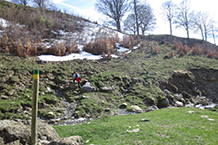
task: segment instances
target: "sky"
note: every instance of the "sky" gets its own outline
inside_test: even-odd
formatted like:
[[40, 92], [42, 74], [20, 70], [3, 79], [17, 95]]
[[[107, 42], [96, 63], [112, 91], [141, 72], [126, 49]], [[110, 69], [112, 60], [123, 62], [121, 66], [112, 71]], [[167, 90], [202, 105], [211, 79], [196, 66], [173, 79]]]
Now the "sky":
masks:
[[[57, 8], [67, 12], [67, 13], [79, 15], [84, 17], [92, 21], [96, 21], [101, 24], [100, 19], [105, 16], [98, 13], [95, 8], [95, 4], [98, 0], [52, 0], [55, 4]], [[149, 34], [168, 34], [170, 33], [169, 26], [168, 22], [164, 20], [162, 15], [161, 14], [161, 10], [160, 8], [162, 3], [163, 3], [168, 0], [146, 0], [147, 3], [149, 3], [153, 10], [155, 16], [157, 20], [156, 21], [157, 24], [155, 28], [152, 32], [149, 32]], [[218, 18], [217, 5], [215, 4], [215, 0], [191, 0], [191, 1], [190, 5], [192, 10], [205, 12], [209, 14], [211, 18], [212, 18], [218, 22]], [[175, 35], [181, 37], [186, 37], [186, 31], [183, 29], [176, 28], [178, 29], [173, 28], [173, 35]], [[201, 39], [201, 36], [199, 32], [199, 34], [195, 34], [192, 32], [190, 32], [190, 38], [196, 38]], [[178, 4], [182, 2], [182, 0], [173, 0], [174, 3]], [[213, 39], [209, 39], [207, 40], [213, 43]]]

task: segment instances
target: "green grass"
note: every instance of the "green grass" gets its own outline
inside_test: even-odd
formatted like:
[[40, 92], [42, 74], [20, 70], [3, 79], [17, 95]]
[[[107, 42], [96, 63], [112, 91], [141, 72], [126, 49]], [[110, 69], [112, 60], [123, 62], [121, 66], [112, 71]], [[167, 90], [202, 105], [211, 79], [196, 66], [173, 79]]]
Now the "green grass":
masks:
[[[91, 121], [87, 123], [82, 124], [78, 124], [74, 126], [70, 125], [66, 126], [53, 126], [61, 138], [66, 137], [77, 135], [81, 136], [85, 144], [107, 145], [116, 145], [137, 144], [135, 143], [144, 144], [179, 144], [177, 145], [188, 144], [213, 145], [218, 143], [218, 122], [217, 118], [218, 112], [213, 112], [208, 110], [204, 110], [189, 108], [185, 108], [169, 109], [163, 109], [145, 113], [129, 115], [121, 116], [114, 116], [109, 118], [97, 119]], [[137, 129], [137, 127], [141, 131], [134, 133], [125, 133], [125, 131], [130, 130]], [[210, 118], [215, 119], [215, 121], [210, 121], [206, 118], [202, 118], [201, 115], [206, 115]], [[142, 119], [149, 119], [151, 122], [143, 122]], [[194, 111], [193, 115], [187, 112], [187, 111]], [[88, 144], [85, 142], [89, 140]]]

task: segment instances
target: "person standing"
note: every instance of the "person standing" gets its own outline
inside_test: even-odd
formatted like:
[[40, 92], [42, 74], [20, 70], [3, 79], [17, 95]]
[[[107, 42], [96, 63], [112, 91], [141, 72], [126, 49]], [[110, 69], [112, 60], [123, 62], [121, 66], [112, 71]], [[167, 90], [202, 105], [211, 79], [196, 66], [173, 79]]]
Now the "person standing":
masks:
[[81, 90], [81, 77], [75, 70], [73, 77], [73, 81], [75, 85], [75, 79], [78, 83], [78, 85]]

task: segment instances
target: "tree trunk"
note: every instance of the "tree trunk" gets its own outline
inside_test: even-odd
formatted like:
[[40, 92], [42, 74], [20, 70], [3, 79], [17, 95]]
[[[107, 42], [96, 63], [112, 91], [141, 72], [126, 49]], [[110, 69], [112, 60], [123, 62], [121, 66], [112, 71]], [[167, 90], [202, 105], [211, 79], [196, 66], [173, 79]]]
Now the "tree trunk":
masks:
[[170, 34], [172, 37], [172, 24], [171, 20], [169, 21], [170, 25]]
[[116, 20], [117, 31], [120, 32], [121, 32], [121, 30], [120, 21], [118, 20]]
[[204, 36], [202, 26], [200, 29], [202, 37], [203, 42], [204, 40]]
[[137, 36], [139, 36], [139, 30], [138, 17], [137, 8], [136, 4], [136, 0], [134, 0], [134, 10], [136, 22]]

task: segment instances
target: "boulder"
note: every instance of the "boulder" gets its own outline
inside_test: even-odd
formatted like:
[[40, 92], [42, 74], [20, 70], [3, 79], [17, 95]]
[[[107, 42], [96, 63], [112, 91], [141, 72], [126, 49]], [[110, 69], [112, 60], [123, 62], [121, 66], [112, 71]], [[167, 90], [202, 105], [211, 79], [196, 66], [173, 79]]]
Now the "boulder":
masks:
[[125, 109], [127, 107], [127, 103], [123, 103], [119, 105], [120, 110], [121, 109]]
[[139, 106], [135, 105], [132, 105], [129, 107], [134, 108], [130, 111], [138, 113], [142, 113], [143, 111]]
[[103, 86], [105, 87], [101, 87], [100, 90], [104, 92], [111, 92], [115, 90], [116, 89], [112, 86], [107, 87], [109, 86]]
[[183, 103], [179, 101], [176, 101], [175, 103], [176, 107], [182, 107], [183, 105]]
[[9, 97], [4, 95], [0, 95], [0, 99], [8, 99]]
[[[31, 131], [31, 121], [26, 120], [22, 120], [16, 119], [18, 120], [0, 120], [0, 144], [7, 144], [25, 145], [30, 143]], [[64, 143], [61, 143], [65, 140], [68, 141], [69, 144], [73, 144], [77, 145], [79, 144], [83, 144], [82, 138], [76, 137], [65, 138], [61, 139], [58, 135], [53, 127], [48, 124], [39, 122], [37, 122], [37, 135], [38, 143], [41, 143], [42, 140], [48, 144], [48, 143], [55, 142], [60, 143], [57, 145], [64, 145]]]
[[169, 100], [167, 98], [163, 97], [159, 99], [158, 102], [157, 106], [160, 108], [168, 107], [169, 105]]
[[90, 82], [87, 82], [82, 86], [81, 91], [82, 92], [92, 92], [96, 91], [96, 88], [93, 86], [92, 86]]
[[160, 110], [159, 109], [157, 106], [153, 105], [154, 106], [150, 106], [146, 111], [147, 112], [156, 110]]

